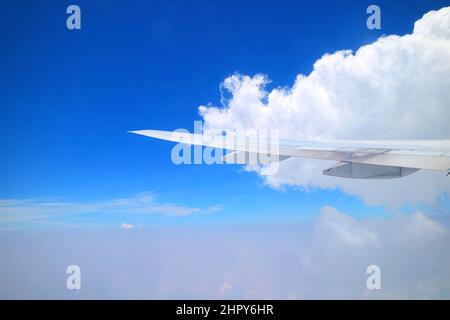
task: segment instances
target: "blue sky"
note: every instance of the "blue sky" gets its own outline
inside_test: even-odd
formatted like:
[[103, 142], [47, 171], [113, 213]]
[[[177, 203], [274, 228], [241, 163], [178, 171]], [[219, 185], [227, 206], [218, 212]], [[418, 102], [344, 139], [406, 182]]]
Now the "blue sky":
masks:
[[[385, 215], [385, 209], [380, 206], [367, 206], [357, 197], [330, 190], [303, 191], [289, 188], [275, 190], [263, 185], [261, 178], [236, 166], [174, 166], [169, 155], [173, 144], [128, 134], [127, 130], [192, 128], [194, 120], [201, 120], [197, 107], [202, 104], [220, 105], [219, 84], [228, 76], [236, 72], [252, 75], [262, 73], [269, 75], [272, 82], [267, 88], [292, 85], [297, 74], [311, 72], [313, 63], [324, 54], [341, 49], [356, 49], [375, 40], [383, 34], [404, 34], [412, 32], [413, 23], [427, 11], [443, 7], [447, 1], [377, 1], [382, 9], [382, 30], [369, 30], [365, 27], [367, 2], [343, 1], [276, 1], [188, 1], [76, 1], [82, 12], [82, 30], [70, 31], [65, 27], [66, 7], [71, 3], [63, 1], [3, 1], [0, 5], [0, 31], [2, 42], [0, 53], [0, 85], [2, 92], [0, 99], [0, 145], [3, 153], [0, 159], [0, 199], [55, 199], [71, 202], [91, 202], [132, 197], [143, 192], [151, 192], [156, 195], [158, 203], [173, 204], [194, 208], [221, 207], [213, 213], [182, 218], [181, 223], [234, 223], [264, 221], [296, 221], [315, 215], [323, 205], [332, 205], [355, 216]], [[124, 218], [92, 213], [88, 225], [104, 226], [120, 224]], [[176, 219], [164, 217], [130, 217], [129, 223], [156, 224], [172, 223]], [[78, 221], [77, 215], [58, 219], [69, 223]]]
[[[310, 298], [395, 299], [450, 298], [450, 228], [450, 180], [441, 172], [421, 171], [406, 177], [384, 181], [364, 181], [326, 177], [320, 173], [329, 163], [311, 160], [290, 159], [283, 162], [276, 176], [264, 177], [236, 165], [174, 165], [171, 160], [172, 143], [126, 133], [130, 130], [192, 128], [195, 119], [213, 125], [221, 122], [212, 116], [218, 109], [226, 124], [253, 128], [264, 123], [261, 110], [272, 109], [273, 121], [291, 133], [310, 138], [320, 135], [336, 139], [343, 133], [346, 139], [398, 138], [413, 139], [450, 139], [448, 123], [450, 94], [450, 8], [447, 1], [376, 1], [381, 8], [382, 30], [366, 29], [368, 1], [81, 1], [0, 1], [0, 298], [62, 299], [117, 298], [159, 299], [174, 298], [256, 298], [306, 299]], [[82, 269], [82, 290], [66, 290], [66, 267], [75, 264]], [[72, 3], [81, 7], [81, 30], [69, 31], [66, 27], [66, 7]], [[367, 265], [377, 264], [382, 271], [382, 290], [370, 290], [366, 287]], [[230, 79], [241, 85], [223, 91], [223, 83]], [[208, 106], [204, 114], [199, 114], [199, 106]], [[336, 51], [351, 48], [353, 54]], [[331, 109], [339, 117], [327, 117]]]

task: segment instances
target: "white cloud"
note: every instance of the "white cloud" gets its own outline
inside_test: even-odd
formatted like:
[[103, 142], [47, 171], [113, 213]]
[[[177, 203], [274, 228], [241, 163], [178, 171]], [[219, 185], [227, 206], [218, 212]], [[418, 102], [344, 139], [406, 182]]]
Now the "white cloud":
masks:
[[219, 290], [219, 295], [225, 295], [229, 294], [232, 290], [233, 288], [231, 284], [227, 282], [223, 282], [220, 286], [218, 292]]
[[52, 200], [38, 199], [8, 199], [0, 200], [0, 223], [29, 222], [45, 222], [58, 217], [66, 217], [72, 215], [94, 214], [155, 215], [162, 215], [172, 217], [181, 217], [195, 214], [216, 212], [222, 210], [222, 207], [216, 205], [206, 208], [191, 207], [168, 203], [161, 203], [157, 201], [155, 194], [147, 192], [143, 192], [134, 196], [126, 198], [111, 199], [102, 201], [88, 201], [76, 202], [60, 200], [56, 201]]
[[[230, 97], [223, 100], [224, 107], [200, 106], [199, 110], [204, 119], [206, 128], [225, 128], [247, 130], [263, 128], [268, 129], [279, 129], [282, 137], [317, 139], [450, 139], [450, 120], [450, 6], [437, 11], [431, 11], [415, 23], [413, 33], [402, 36], [393, 35], [380, 38], [376, 42], [359, 48], [354, 54], [348, 49], [325, 55], [315, 62], [313, 71], [307, 76], [299, 74], [291, 87], [274, 89], [267, 92], [264, 87], [269, 81], [266, 75], [249, 76], [236, 74], [226, 78], [221, 87]], [[410, 202], [431, 202], [441, 193], [450, 191], [450, 183], [442, 172], [420, 172], [402, 179], [387, 181], [358, 181], [321, 176], [322, 170], [333, 163], [324, 161], [291, 159], [281, 163], [278, 175], [265, 177], [265, 182], [271, 186], [292, 185], [304, 188], [340, 188], [346, 193], [360, 196], [366, 202], [372, 204], [385, 204], [395, 206]]]
[[326, 206], [321, 209], [320, 215], [316, 227], [316, 232], [325, 234], [330, 241], [329, 244], [333, 245], [337, 244], [341, 244], [358, 247], [368, 246], [376, 244], [378, 239], [376, 234], [360, 224], [353, 218], [339, 212], [333, 207]]
[[218, 212], [223, 210], [223, 206], [219, 205], [215, 205], [211, 206], [207, 208], [206, 207], [205, 213], [213, 213]]
[[134, 226], [132, 224], [122, 223], [121, 225], [121, 229], [130, 230], [128, 229], [133, 229]]

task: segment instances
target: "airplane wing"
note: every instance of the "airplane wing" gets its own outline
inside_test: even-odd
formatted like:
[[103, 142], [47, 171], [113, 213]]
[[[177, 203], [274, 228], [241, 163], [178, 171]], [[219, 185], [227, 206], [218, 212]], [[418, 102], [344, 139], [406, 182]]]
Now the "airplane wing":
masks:
[[397, 178], [411, 174], [421, 169], [446, 171], [450, 174], [450, 140], [432, 140], [346, 141], [339, 140], [333, 141], [292, 140], [281, 139], [276, 141], [254, 139], [250, 137], [238, 137], [234, 139], [228, 139], [223, 135], [216, 135], [192, 134], [187, 132], [150, 130], [129, 131], [137, 134], [164, 140], [191, 145], [197, 145], [223, 149], [233, 151], [224, 157], [226, 163], [242, 155], [245, 164], [250, 155], [269, 156], [269, 162], [280, 161], [293, 157], [329, 160], [338, 161], [335, 165], [323, 171], [325, 175], [350, 178], [377, 179]]

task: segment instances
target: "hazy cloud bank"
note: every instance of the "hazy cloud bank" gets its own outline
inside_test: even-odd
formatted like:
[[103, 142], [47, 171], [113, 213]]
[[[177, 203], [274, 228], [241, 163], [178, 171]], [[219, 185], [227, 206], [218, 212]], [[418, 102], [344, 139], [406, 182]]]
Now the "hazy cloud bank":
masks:
[[[127, 298], [150, 299], [181, 298], [273, 298], [277, 299], [326, 298], [450, 298], [450, 262], [448, 217], [444, 216], [446, 223], [439, 222], [419, 212], [409, 215], [358, 220], [332, 207], [323, 207], [316, 219], [310, 223], [283, 225], [260, 225], [148, 228], [142, 229], [91, 230], [39, 231], [4, 231], [0, 233], [0, 254], [2, 258], [0, 265], [0, 298]], [[65, 288], [66, 268], [72, 264], [80, 265], [82, 272], [82, 291], [70, 291]], [[370, 291], [366, 287], [366, 267], [373, 264], [380, 266], [382, 289]]]

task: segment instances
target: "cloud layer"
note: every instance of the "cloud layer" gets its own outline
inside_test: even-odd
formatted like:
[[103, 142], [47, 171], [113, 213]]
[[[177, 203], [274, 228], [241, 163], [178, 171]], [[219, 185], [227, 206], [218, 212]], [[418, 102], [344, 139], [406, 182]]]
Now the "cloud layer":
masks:
[[[281, 137], [318, 139], [450, 139], [450, 89], [450, 7], [428, 13], [415, 23], [413, 33], [401, 36], [393, 35], [380, 38], [374, 43], [361, 47], [355, 52], [344, 50], [325, 55], [315, 62], [313, 70], [308, 76], [299, 74], [292, 87], [278, 88], [268, 91], [264, 90], [270, 80], [264, 75], [251, 76], [236, 74], [225, 79], [221, 86], [223, 93], [223, 107], [200, 106], [199, 110], [204, 119], [206, 128], [233, 129], [245, 130], [254, 129], [279, 129]], [[372, 181], [358, 182], [321, 176], [321, 171], [332, 163], [324, 161], [290, 159], [281, 164], [280, 173], [264, 179], [270, 186], [293, 185], [302, 187], [341, 188], [345, 193], [360, 195], [367, 203], [397, 205], [409, 202], [432, 202], [441, 192], [450, 191], [450, 184], [443, 173], [422, 172], [397, 181]], [[393, 198], [392, 193], [401, 196]]]
[[[266, 298], [283, 299], [336, 298], [370, 299], [385, 298], [450, 298], [450, 239], [449, 220], [438, 222], [419, 212], [387, 218], [355, 219], [331, 206], [323, 207], [314, 221], [287, 225], [267, 225], [146, 228], [141, 229], [84, 231], [80, 230], [48, 231], [4, 231], [0, 233], [0, 253], [2, 260], [0, 267], [0, 298], [60, 298], [163, 299]], [[70, 291], [65, 288], [66, 267], [73, 264], [79, 265], [82, 272], [82, 291]], [[378, 265], [381, 270], [381, 290], [368, 290], [366, 286], [368, 265]]]
[[0, 227], [4, 224], [14, 224], [27, 222], [36, 223], [54, 223], [58, 221], [62, 218], [67, 218], [73, 216], [80, 216], [92, 214], [106, 214], [126, 217], [140, 215], [161, 215], [171, 217], [181, 217], [190, 215], [216, 212], [222, 210], [222, 207], [216, 205], [206, 208], [190, 207], [177, 204], [165, 203], [160, 203], [155, 194], [148, 192], [144, 192], [131, 197], [103, 200], [105, 201], [82, 201], [78, 202], [63, 200], [25, 199], [6, 199], [0, 200]]

